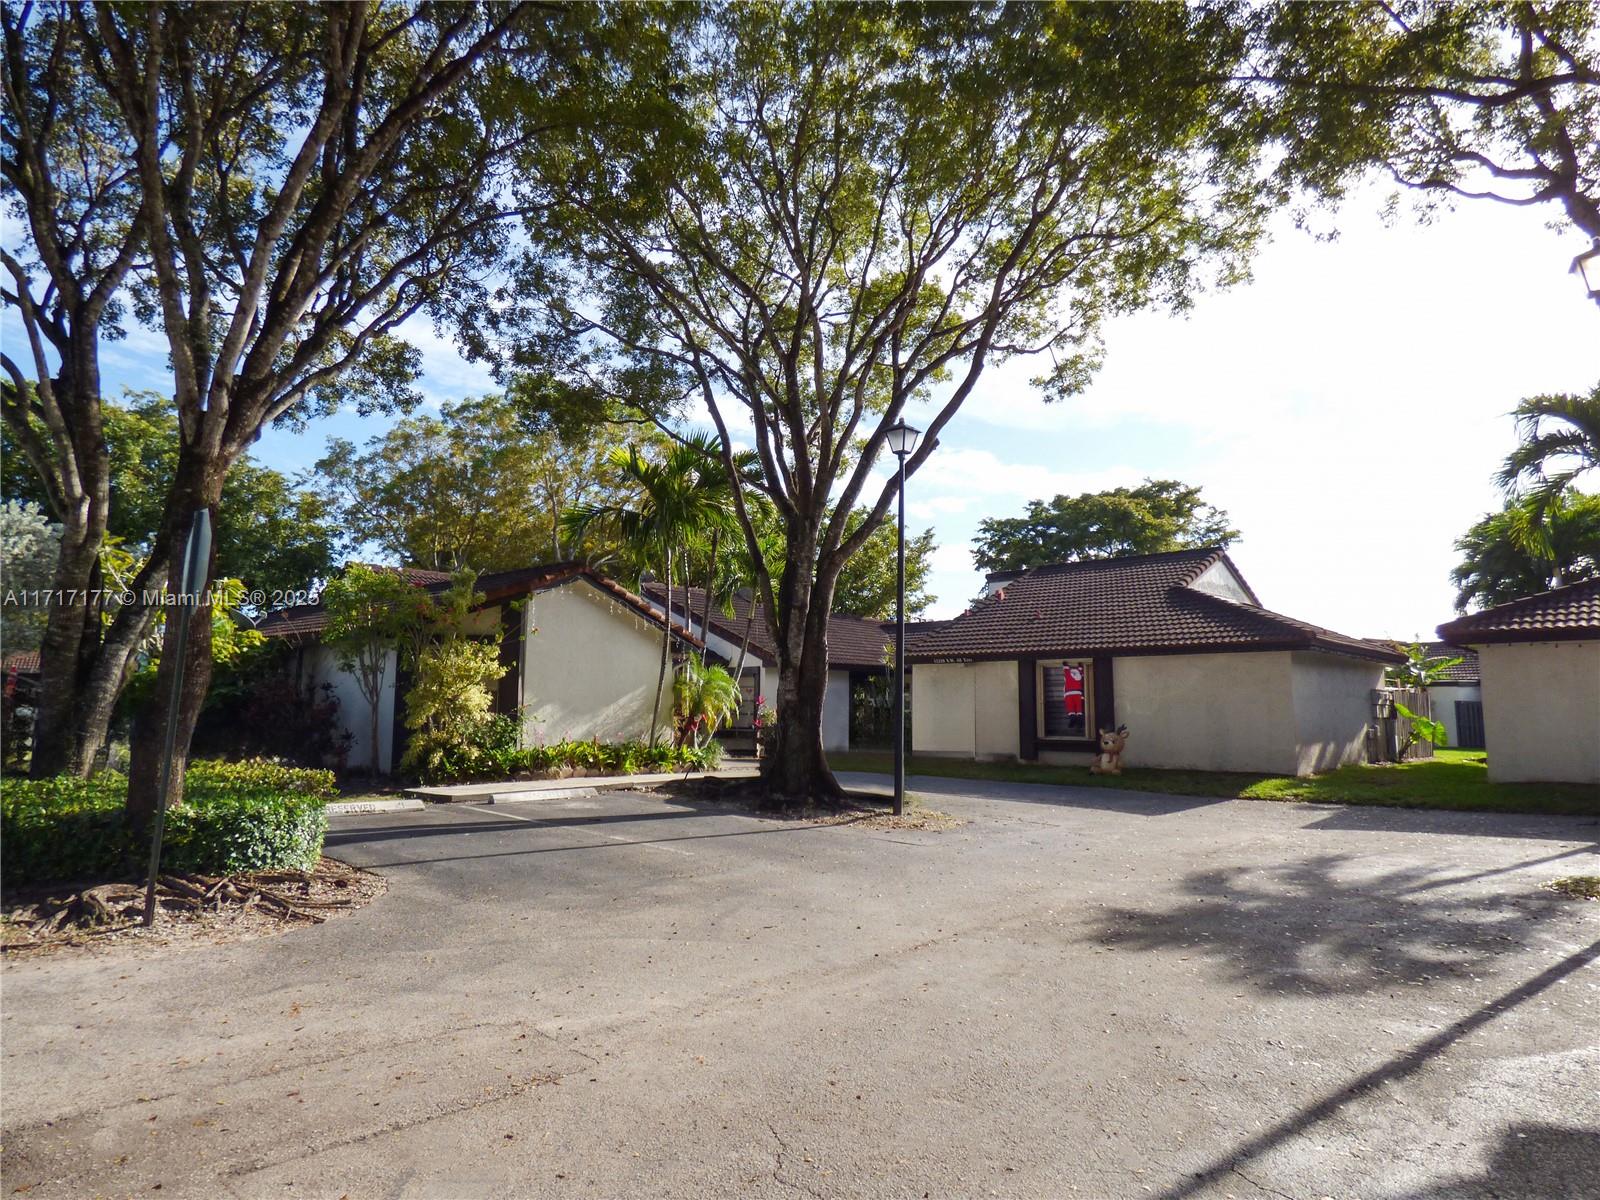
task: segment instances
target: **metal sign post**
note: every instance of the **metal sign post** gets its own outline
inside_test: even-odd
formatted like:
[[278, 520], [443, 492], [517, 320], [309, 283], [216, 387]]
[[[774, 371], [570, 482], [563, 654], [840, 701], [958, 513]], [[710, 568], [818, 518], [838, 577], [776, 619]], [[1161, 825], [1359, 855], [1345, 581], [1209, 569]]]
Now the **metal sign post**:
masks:
[[169, 626], [162, 653], [172, 655], [172, 681], [167, 712], [157, 806], [154, 817], [143, 925], [152, 926], [155, 919], [156, 891], [183, 682], [189, 623], [194, 609], [198, 606], [206, 584], [211, 546], [211, 530], [208, 510], [200, 509], [194, 515], [186, 544], [178, 590], [168, 611]]

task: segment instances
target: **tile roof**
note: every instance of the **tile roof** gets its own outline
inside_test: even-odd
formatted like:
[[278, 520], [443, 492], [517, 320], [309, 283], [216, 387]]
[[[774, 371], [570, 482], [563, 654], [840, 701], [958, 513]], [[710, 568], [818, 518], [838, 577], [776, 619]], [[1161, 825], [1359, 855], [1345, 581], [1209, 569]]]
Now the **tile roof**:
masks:
[[[593, 568], [577, 562], [550, 563], [479, 575], [475, 588], [484, 595], [486, 604], [547, 589], [581, 577], [654, 623], [661, 624], [660, 614], [642, 598]], [[255, 626], [265, 636], [299, 641], [313, 640], [321, 634], [328, 622], [328, 612], [320, 602], [275, 611], [265, 616]], [[399, 571], [408, 581], [432, 593], [442, 592], [450, 586], [452, 576], [447, 573], [404, 568]], [[699, 648], [702, 642], [685, 628], [675, 628], [674, 633], [679, 639]]]
[[1402, 657], [1385, 645], [1345, 635], [1269, 611], [1255, 604], [1192, 587], [1210, 567], [1222, 562], [1254, 599], [1231, 562], [1221, 550], [1193, 550], [1047, 565], [1023, 572], [957, 618], [917, 633], [907, 650], [912, 662], [952, 659], [997, 659], [1094, 653], [1149, 654], [1183, 652], [1301, 649], [1324, 651], [1383, 661], [1398, 661]]
[[3, 670], [8, 673], [14, 670], [21, 674], [28, 674], [37, 673], [40, 669], [40, 652], [36, 650], [10, 652], [5, 655], [3, 661]]
[[1600, 636], [1600, 578], [1569, 585], [1519, 599], [1459, 618], [1438, 627], [1439, 637], [1454, 645], [1514, 642], [1593, 639]]
[[[885, 648], [893, 644], [893, 625], [847, 614], [834, 614], [830, 619], [828, 629], [828, 661], [830, 666], [841, 668], [883, 668]], [[747, 622], [751, 616], [749, 654], [768, 666], [778, 662], [776, 647], [765, 619], [763, 606], [746, 591], [741, 591], [732, 601], [732, 617], [712, 605], [710, 628], [713, 633], [738, 645], [743, 642]], [[705, 589], [692, 587], [688, 589], [694, 621], [698, 621], [704, 609]], [[664, 598], [665, 588], [661, 583], [652, 581], [642, 585], [645, 594], [660, 604]], [[684, 611], [683, 587], [674, 587], [673, 612], [681, 616]]]

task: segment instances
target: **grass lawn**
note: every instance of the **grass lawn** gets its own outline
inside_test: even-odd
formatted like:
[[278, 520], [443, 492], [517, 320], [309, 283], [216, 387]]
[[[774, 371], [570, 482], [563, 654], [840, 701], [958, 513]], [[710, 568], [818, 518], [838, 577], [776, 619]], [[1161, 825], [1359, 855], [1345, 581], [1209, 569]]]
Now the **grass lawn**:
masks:
[[[937, 757], [908, 758], [907, 773], [936, 777], [1110, 788], [1215, 797], [1567, 815], [1600, 815], [1600, 793], [1592, 786], [1577, 784], [1494, 783], [1488, 777], [1484, 751], [1439, 750], [1432, 759], [1389, 766], [1349, 766], [1308, 778], [1237, 773], [1128, 768], [1121, 777], [1092, 776], [1086, 767], [977, 762]], [[864, 751], [829, 755], [834, 770], [888, 773], [893, 767], [889, 753]]]

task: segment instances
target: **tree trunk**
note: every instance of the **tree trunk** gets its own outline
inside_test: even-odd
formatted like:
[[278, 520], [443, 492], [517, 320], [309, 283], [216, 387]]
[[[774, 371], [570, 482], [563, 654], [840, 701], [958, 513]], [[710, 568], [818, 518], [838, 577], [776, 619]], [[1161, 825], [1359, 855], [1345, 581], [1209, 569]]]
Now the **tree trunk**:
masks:
[[[376, 778], [386, 773], [381, 763], [380, 742], [381, 724], [380, 719], [382, 688], [382, 674], [380, 669], [379, 684], [370, 706], [370, 768], [372, 776]], [[396, 703], [400, 700], [397, 694]]]
[[720, 538], [720, 530], [713, 530], [707, 573], [702, 618], [701, 636], [703, 644], [700, 653], [701, 665], [705, 664], [709, 640], [709, 620], [712, 603]]
[[838, 572], [836, 567], [813, 578], [812, 555], [814, 536], [789, 530], [787, 560], [778, 598], [779, 612], [775, 620], [779, 660], [776, 733], [771, 754], [764, 759], [761, 781], [769, 802], [784, 806], [838, 801], [844, 794], [828, 765], [822, 742], [822, 719], [827, 683], [827, 620]]
[[[154, 815], [161, 795], [165, 725], [176, 663], [171, 649], [176, 625], [169, 608], [154, 690], [136, 717], [131, 746], [127, 815], [136, 828], [142, 829]], [[216, 543], [214, 539], [202, 586], [202, 602], [191, 610], [171, 772], [166, 782], [168, 805], [181, 801], [191, 739], [213, 675], [210, 587], [214, 574]], [[230, 462], [224, 457], [212, 458], [201, 452], [192, 457], [182, 453], [158, 542], [166, 549], [168, 592], [176, 592], [181, 585], [182, 560], [194, 513], [205, 507], [213, 515]]]
[[649, 744], [655, 746], [659, 723], [659, 714], [665, 679], [670, 656], [672, 629], [673, 567], [673, 557], [670, 546], [666, 552], [664, 625], [663, 647], [654, 704], [652, 711]]

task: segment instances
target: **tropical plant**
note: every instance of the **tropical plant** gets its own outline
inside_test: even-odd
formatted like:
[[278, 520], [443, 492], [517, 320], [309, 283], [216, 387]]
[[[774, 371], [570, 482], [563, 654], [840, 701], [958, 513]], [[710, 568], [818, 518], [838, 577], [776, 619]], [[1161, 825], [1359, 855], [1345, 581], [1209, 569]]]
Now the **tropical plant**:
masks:
[[[1600, 577], [1600, 496], [1574, 493], [1554, 498], [1542, 513], [1533, 512], [1534, 502], [1526, 499], [1510, 501], [1501, 512], [1485, 515], [1454, 543], [1462, 558], [1450, 575], [1457, 590], [1455, 605], [1458, 612], [1500, 604], [1548, 589], [1559, 582], [1571, 583]], [[1536, 522], [1543, 533], [1538, 540], [1530, 539], [1524, 527]]]
[[1442, 723], [1414, 712], [1403, 704], [1396, 702], [1395, 707], [1396, 714], [1408, 723], [1400, 737], [1396, 761], [1403, 761], [1412, 748], [1424, 741], [1443, 748], [1448, 745], [1447, 731]]
[[690, 655], [679, 669], [674, 681], [675, 744], [701, 747], [719, 729], [731, 723], [739, 708], [741, 696], [736, 678], [721, 666]]
[[[1523, 399], [1513, 411], [1519, 435], [1519, 444], [1507, 457], [1496, 480], [1509, 494], [1527, 497], [1532, 506], [1524, 510], [1532, 518], [1542, 518], [1559, 498], [1572, 494], [1574, 482], [1590, 471], [1600, 471], [1600, 383], [1587, 394], [1546, 394]], [[1526, 521], [1518, 534], [1528, 550], [1549, 553], [1551, 546], [1542, 519]]]
[[507, 730], [513, 747], [520, 732], [515, 718], [493, 716], [493, 685], [508, 669], [500, 663], [498, 645], [453, 635], [425, 647], [415, 664], [415, 681], [405, 699], [405, 723], [411, 734], [401, 767], [425, 775], [434, 775], [450, 760], [502, 755], [507, 749]]
[[0, 602], [3, 625], [0, 641], [7, 651], [38, 648], [48, 613], [35, 594], [51, 588], [60, 546], [61, 526], [50, 521], [44, 510], [36, 504], [7, 500], [0, 508], [0, 583], [5, 590]]
[[1465, 659], [1460, 656], [1429, 656], [1426, 647], [1420, 643], [1412, 643], [1405, 647], [1406, 662], [1388, 667], [1386, 673], [1389, 682], [1397, 686], [1413, 688], [1426, 688], [1442, 679], [1449, 669], [1461, 664]]

